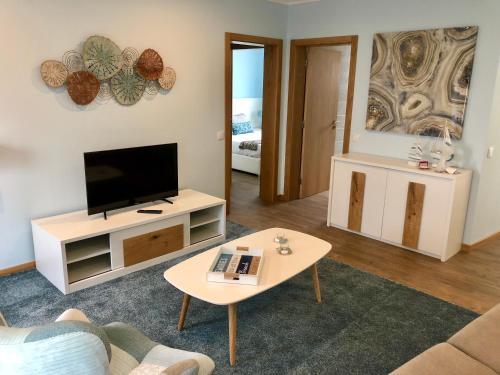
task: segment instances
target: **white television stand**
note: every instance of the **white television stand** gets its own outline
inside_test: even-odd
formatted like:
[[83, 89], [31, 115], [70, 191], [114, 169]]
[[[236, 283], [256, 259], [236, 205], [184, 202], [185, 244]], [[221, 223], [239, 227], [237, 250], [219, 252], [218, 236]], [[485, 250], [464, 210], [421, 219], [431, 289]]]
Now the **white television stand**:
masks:
[[126, 211], [110, 214], [106, 220], [100, 215], [88, 216], [86, 210], [32, 220], [32, 229], [37, 270], [62, 292], [66, 294], [105, 282], [124, 275], [215, 244], [225, 239], [225, 200], [192, 190], [187, 189], [179, 191], [179, 196], [172, 199], [175, 204], [161, 203], [146, 208], [163, 210], [162, 214], [151, 214], [137, 213], [135, 208]]

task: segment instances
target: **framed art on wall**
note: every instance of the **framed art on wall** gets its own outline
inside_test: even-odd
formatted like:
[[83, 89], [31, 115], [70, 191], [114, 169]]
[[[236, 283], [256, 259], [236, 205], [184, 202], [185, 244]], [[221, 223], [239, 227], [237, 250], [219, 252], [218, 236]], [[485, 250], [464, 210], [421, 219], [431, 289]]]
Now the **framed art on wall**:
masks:
[[366, 119], [366, 128], [370, 130], [429, 136], [439, 136], [447, 126], [452, 138], [461, 139], [464, 125], [464, 117], [468, 96], [478, 30], [476, 26], [461, 27], [402, 32], [379, 33], [374, 35], [367, 114]]

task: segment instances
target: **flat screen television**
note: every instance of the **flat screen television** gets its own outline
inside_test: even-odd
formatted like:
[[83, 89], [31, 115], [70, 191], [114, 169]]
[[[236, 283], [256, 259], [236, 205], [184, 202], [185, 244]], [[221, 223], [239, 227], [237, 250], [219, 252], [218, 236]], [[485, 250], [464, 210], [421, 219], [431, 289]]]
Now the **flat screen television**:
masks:
[[89, 215], [108, 211], [133, 205], [167, 198], [178, 195], [178, 168], [177, 143], [157, 145], [84, 153], [87, 205]]

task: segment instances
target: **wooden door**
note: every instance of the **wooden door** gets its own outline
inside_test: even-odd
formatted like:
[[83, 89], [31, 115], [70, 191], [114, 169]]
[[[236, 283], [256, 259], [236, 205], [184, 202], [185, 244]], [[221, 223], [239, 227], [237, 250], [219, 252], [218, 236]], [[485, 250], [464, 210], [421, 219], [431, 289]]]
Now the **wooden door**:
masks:
[[331, 157], [334, 153], [336, 126], [341, 53], [326, 47], [309, 47], [307, 55], [306, 87], [305, 91], [302, 152], [300, 197], [304, 198], [328, 190], [329, 186], [329, 170]]

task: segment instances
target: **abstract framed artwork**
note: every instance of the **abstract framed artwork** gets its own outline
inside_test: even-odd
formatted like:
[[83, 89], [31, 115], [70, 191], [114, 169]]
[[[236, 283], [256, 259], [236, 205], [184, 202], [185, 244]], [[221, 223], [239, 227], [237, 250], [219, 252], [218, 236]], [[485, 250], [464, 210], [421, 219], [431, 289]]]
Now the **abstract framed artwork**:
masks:
[[447, 126], [452, 138], [461, 139], [473, 65], [478, 30], [477, 26], [468, 26], [403, 32], [380, 33], [374, 35], [371, 66], [368, 106], [366, 120], [366, 129], [377, 131], [439, 137]]

